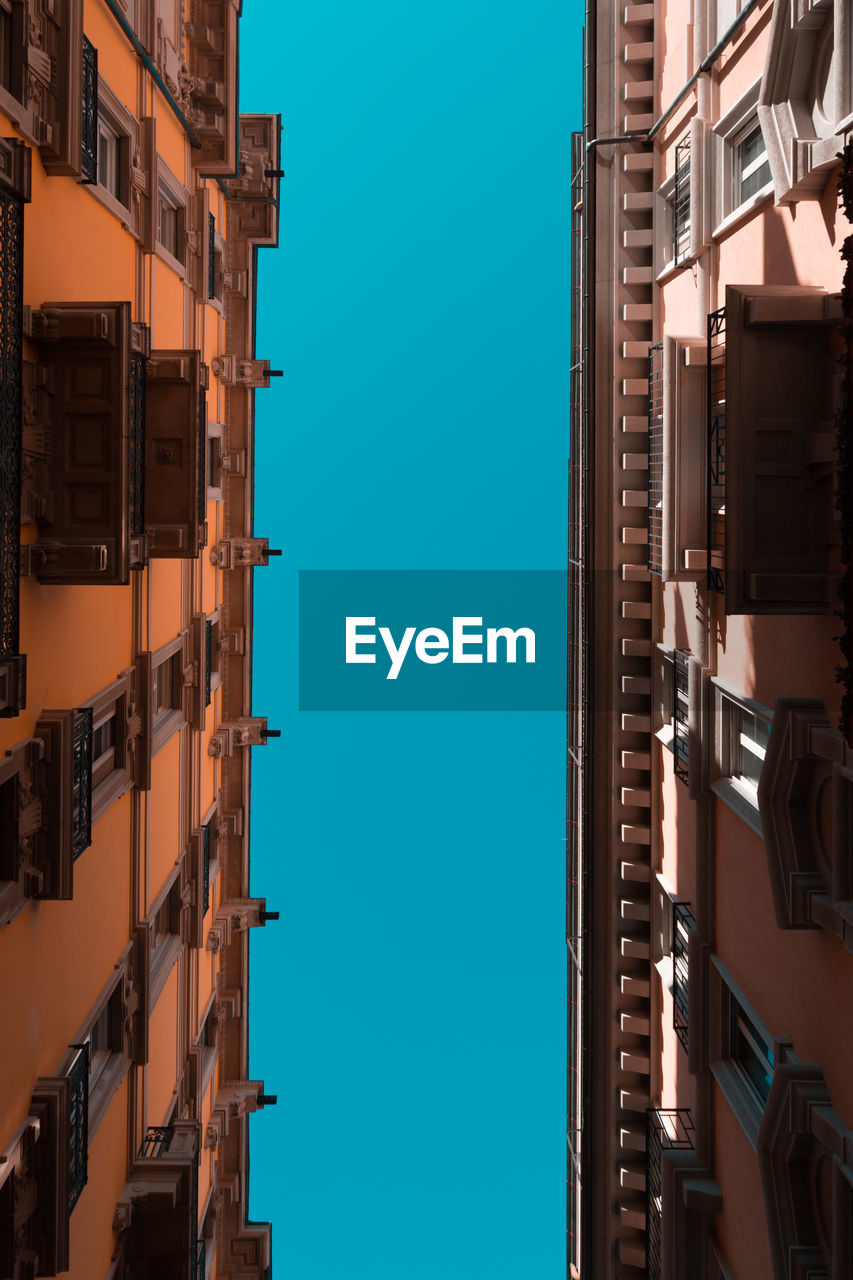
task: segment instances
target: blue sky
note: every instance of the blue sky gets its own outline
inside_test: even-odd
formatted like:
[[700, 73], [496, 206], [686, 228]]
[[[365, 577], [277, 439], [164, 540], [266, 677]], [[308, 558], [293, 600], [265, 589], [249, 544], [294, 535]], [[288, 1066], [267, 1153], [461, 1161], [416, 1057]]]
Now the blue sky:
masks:
[[253, 755], [252, 885], [283, 918], [252, 937], [250, 1065], [280, 1103], [252, 1120], [250, 1215], [274, 1220], [274, 1272], [291, 1280], [549, 1280], [564, 1275], [564, 719], [559, 713], [300, 713], [297, 708], [296, 578], [300, 569], [558, 569], [565, 565], [569, 334], [569, 134], [578, 125], [581, 7], [540, 0], [411, 4], [322, 0], [284, 5], [246, 0], [241, 27], [241, 109], [281, 112], [284, 124], [280, 250], [261, 254], [257, 353], [286, 374], [257, 398], [256, 529], [286, 553], [255, 578], [255, 709], [284, 735]]

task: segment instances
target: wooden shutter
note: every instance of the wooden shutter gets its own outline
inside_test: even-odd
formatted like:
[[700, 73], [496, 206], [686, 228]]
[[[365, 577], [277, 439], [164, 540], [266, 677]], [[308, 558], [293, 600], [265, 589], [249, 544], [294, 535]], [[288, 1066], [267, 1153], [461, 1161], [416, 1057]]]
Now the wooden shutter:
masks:
[[198, 351], [182, 350], [153, 350], [147, 366], [145, 523], [151, 557], [195, 557], [204, 543], [206, 530], [202, 514], [206, 486], [204, 478], [205, 448], [202, 425], [205, 369]]
[[815, 436], [827, 437], [832, 417], [833, 368], [828, 352], [826, 323], [822, 323], [824, 295], [815, 291], [781, 294], [728, 287], [726, 297], [727, 402], [726, 407], [726, 612], [774, 613], [821, 612], [827, 606], [829, 588], [826, 538], [829, 492], [808, 460], [815, 452]]
[[50, 499], [46, 513], [39, 521], [41, 545], [48, 558], [38, 577], [43, 582], [126, 584], [129, 579], [128, 490], [128, 396], [130, 348], [130, 303], [43, 308], [40, 359], [48, 371], [51, 454], [49, 466]]

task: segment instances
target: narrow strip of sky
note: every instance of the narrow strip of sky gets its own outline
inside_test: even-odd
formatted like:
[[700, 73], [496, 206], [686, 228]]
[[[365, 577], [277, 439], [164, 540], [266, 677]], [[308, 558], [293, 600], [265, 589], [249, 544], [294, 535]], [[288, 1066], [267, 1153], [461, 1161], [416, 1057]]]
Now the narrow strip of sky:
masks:
[[569, 135], [579, 116], [580, 5], [500, 0], [284, 4], [246, 0], [241, 28], [242, 111], [281, 111], [284, 121], [281, 249], [263, 260], [256, 350], [286, 372], [278, 387], [257, 394], [256, 530], [286, 549], [282, 561], [256, 573], [255, 709], [285, 734], [253, 757], [253, 886], [283, 918], [252, 936], [251, 1068], [280, 1103], [252, 1121], [251, 1214], [274, 1221], [274, 1267], [294, 1280], [475, 1280], [555, 1280], [564, 1274], [564, 722], [560, 713], [311, 714], [297, 712], [296, 575], [300, 569], [560, 568], [565, 565], [569, 338]]

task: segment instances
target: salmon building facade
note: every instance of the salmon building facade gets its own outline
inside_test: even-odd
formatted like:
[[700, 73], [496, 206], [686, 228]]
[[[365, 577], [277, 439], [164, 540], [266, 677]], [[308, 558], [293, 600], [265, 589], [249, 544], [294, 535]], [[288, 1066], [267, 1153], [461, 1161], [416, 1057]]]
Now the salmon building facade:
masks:
[[686, 0], [615, 5], [586, 0], [583, 131], [573, 139], [568, 872], [569, 1031], [568, 1112], [568, 1272], [589, 1280], [843, 1280], [853, 1274], [853, 738], [850, 713], [850, 285], [853, 106], [853, 10], [848, 0]]
[[238, 114], [238, 0], [0, 0], [0, 475], [3, 525], [0, 558], [0, 1021], [0, 1278], [66, 1275], [82, 1280], [264, 1280], [271, 1275], [271, 1227], [248, 1218], [248, 1116], [276, 1100], [249, 1069], [247, 997], [250, 931], [277, 917], [249, 882], [251, 754], [276, 734], [252, 703], [252, 580], [276, 553], [253, 522], [254, 396], [277, 371], [254, 353], [258, 250], [278, 243], [281, 118]]

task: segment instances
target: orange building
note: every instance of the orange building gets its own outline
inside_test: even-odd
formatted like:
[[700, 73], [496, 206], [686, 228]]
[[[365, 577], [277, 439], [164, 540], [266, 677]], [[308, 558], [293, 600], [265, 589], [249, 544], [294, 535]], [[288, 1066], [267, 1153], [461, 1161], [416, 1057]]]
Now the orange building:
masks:
[[847, 1280], [853, 1273], [853, 880], [851, 876], [852, 726], [835, 670], [843, 664], [840, 585], [850, 553], [849, 446], [851, 382], [847, 383], [841, 248], [852, 230], [839, 204], [840, 154], [853, 133], [853, 14], [848, 0], [679, 0], [622, 6], [587, 1], [584, 127], [573, 148], [573, 364], [569, 819], [569, 1265], [584, 1280]]
[[0, 0], [0, 474], [3, 524], [0, 563], [0, 1012], [0, 1276], [18, 1279], [67, 1273], [78, 1280], [262, 1279], [270, 1273], [270, 1226], [247, 1220], [248, 1114], [274, 1100], [249, 1076], [246, 1002], [250, 928], [270, 920], [264, 899], [249, 897], [250, 748], [273, 734], [252, 706], [252, 576], [274, 554], [253, 529], [253, 396], [272, 376], [268, 361], [254, 358], [257, 249], [278, 242], [280, 118], [237, 115], [237, 0]]

